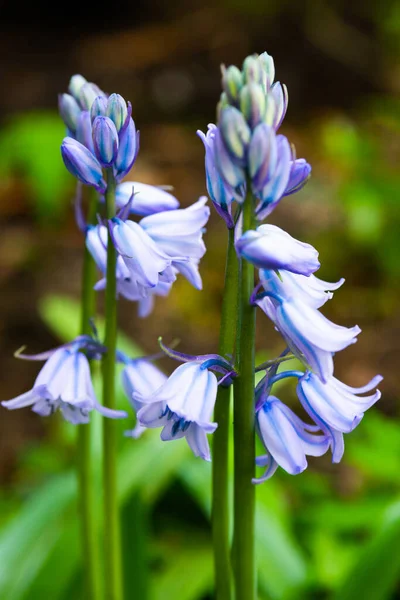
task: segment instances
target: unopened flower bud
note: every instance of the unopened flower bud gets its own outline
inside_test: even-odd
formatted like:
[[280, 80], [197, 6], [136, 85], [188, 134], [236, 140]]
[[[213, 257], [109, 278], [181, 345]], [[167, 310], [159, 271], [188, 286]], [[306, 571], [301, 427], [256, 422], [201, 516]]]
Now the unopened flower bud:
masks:
[[244, 184], [246, 180], [245, 172], [243, 168], [237, 164], [228, 151], [222, 138], [222, 136], [218, 128], [215, 131], [215, 159], [218, 171], [220, 174], [223, 180], [235, 189]]
[[93, 122], [92, 127], [92, 131], [93, 143], [96, 156], [103, 167], [108, 167], [113, 164], [117, 156], [119, 143], [118, 140], [118, 134], [115, 126], [113, 122], [110, 118], [103, 116], [97, 116]]
[[258, 55], [255, 54], [247, 57], [243, 64], [243, 70], [244, 80], [246, 84], [252, 83], [259, 84], [263, 84], [264, 80], [264, 72], [262, 62], [260, 62]]
[[103, 178], [102, 169], [100, 164], [92, 153], [84, 146], [81, 143], [70, 137], [65, 137], [61, 146], [62, 157], [65, 165], [69, 172], [85, 184], [93, 187], [102, 193], [106, 190], [106, 184]]
[[93, 122], [96, 117], [99, 116], [108, 116], [106, 115], [107, 107], [107, 98], [104, 96], [100, 95], [95, 98], [90, 109], [90, 113], [91, 121]]
[[241, 89], [243, 85], [243, 76], [240, 70], [235, 66], [233, 65], [226, 68], [222, 65], [222, 86], [225, 92], [230, 103], [235, 104], [239, 101], [239, 94]]
[[264, 119], [266, 107], [266, 96], [261, 86], [255, 83], [251, 83], [244, 86], [240, 93], [240, 109], [252, 129], [258, 125]]
[[287, 110], [288, 102], [288, 94], [286, 86], [277, 81], [271, 88], [268, 94], [269, 99], [274, 101], [275, 106], [271, 110], [271, 116], [267, 116], [270, 120], [272, 118], [271, 126], [272, 124], [276, 131], [280, 126], [285, 116]]
[[139, 149], [139, 133], [136, 129], [135, 124], [131, 117], [127, 126], [120, 135], [118, 153], [115, 162], [115, 166], [117, 173], [117, 178], [119, 182], [123, 176], [127, 174], [135, 162]]
[[90, 110], [95, 99], [99, 96], [103, 96], [104, 94], [96, 84], [87, 82], [80, 88], [79, 97], [79, 101], [82, 109], [86, 110]]
[[230, 106], [230, 104], [226, 93], [222, 92], [220, 96], [220, 99], [217, 105], [217, 111], [216, 109], [217, 118], [217, 122], [220, 118], [221, 114], [224, 109]]
[[106, 113], [107, 116], [113, 121], [118, 132], [122, 129], [125, 123], [128, 116], [128, 111], [126, 102], [122, 96], [113, 92], [108, 99]]
[[78, 74], [72, 76], [70, 80], [68, 89], [71, 95], [78, 101], [79, 101], [80, 97], [80, 92], [83, 86], [83, 85], [87, 83], [87, 81], [82, 75]]
[[81, 111], [78, 120], [75, 137], [77, 141], [84, 145], [88, 150], [94, 154], [94, 150], [92, 134], [92, 125], [89, 111]]
[[265, 124], [260, 124], [254, 130], [249, 148], [248, 158], [249, 168], [249, 173], [252, 180], [254, 190], [260, 190], [270, 178], [276, 167], [278, 156], [276, 138], [273, 128]]
[[275, 77], [275, 70], [274, 61], [272, 57], [267, 52], [263, 52], [258, 58], [259, 62], [262, 64], [264, 77], [263, 81], [266, 87], [266, 91], [268, 91], [272, 85]]
[[231, 106], [226, 108], [221, 112], [220, 123], [220, 127], [221, 133], [227, 148], [233, 157], [242, 162], [245, 157], [247, 148], [251, 138], [251, 131], [242, 113], [237, 109]]
[[64, 93], [59, 95], [59, 109], [60, 115], [68, 129], [72, 132], [76, 132], [77, 123], [81, 110], [77, 102], [73, 96], [69, 94]]

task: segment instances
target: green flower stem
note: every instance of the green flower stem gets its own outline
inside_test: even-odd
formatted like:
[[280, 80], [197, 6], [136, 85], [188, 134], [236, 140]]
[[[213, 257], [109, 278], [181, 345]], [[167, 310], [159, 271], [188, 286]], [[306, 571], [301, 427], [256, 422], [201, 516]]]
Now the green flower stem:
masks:
[[[86, 597], [90, 600], [101, 600], [101, 589], [102, 573], [100, 565], [98, 538], [98, 530], [93, 509], [96, 500], [93, 485], [93, 463], [91, 453], [91, 423], [80, 425], [77, 429], [77, 463], [79, 479], [79, 493], [83, 557], [84, 570], [86, 578]], [[96, 303], [94, 287], [96, 276], [96, 265], [85, 245], [83, 262], [81, 294], [81, 334], [91, 334], [90, 320], [95, 314]], [[97, 194], [92, 194], [89, 206], [88, 223], [95, 221], [97, 206]]]
[[[229, 448], [230, 402], [231, 387], [219, 387], [214, 414], [214, 419], [219, 424], [213, 436], [213, 452], [212, 475], [213, 494], [212, 499], [212, 524], [215, 578], [215, 594], [216, 600], [230, 600], [231, 596], [230, 536], [229, 477]], [[225, 273], [225, 280], [220, 329], [219, 354], [223, 356], [233, 355], [236, 337], [236, 327], [238, 296], [238, 263], [234, 243], [234, 230], [230, 229], [229, 233]]]
[[[103, 471], [104, 503], [105, 585], [105, 600], [122, 600], [123, 592], [121, 558], [120, 529], [116, 480], [117, 454], [117, 425], [114, 420], [105, 418], [103, 422]], [[117, 330], [116, 268], [117, 253], [108, 233], [106, 277], [107, 281], [105, 297], [105, 335], [104, 344], [108, 348], [102, 362], [103, 376], [103, 405], [114, 410], [116, 406], [115, 393], [115, 374]], [[116, 184], [111, 168], [107, 172], [107, 189], [105, 197], [106, 205], [106, 217], [111, 220], [115, 215], [115, 192]]]
[[[234, 538], [233, 557], [236, 600], [256, 600], [256, 577], [254, 540], [255, 522], [255, 489], [252, 481], [255, 469], [255, 433], [254, 376], [255, 309], [250, 304], [249, 300], [254, 287], [254, 266], [246, 260], [241, 260], [239, 291], [239, 324], [237, 354], [239, 374], [234, 383]], [[249, 194], [243, 205], [243, 232], [252, 229], [254, 217], [254, 200]]]

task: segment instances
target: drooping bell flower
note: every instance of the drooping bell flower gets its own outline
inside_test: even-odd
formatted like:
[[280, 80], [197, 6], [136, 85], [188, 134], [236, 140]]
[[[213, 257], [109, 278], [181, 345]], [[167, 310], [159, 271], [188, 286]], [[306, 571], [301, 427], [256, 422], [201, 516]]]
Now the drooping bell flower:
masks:
[[318, 259], [318, 251], [310, 244], [298, 241], [283, 230], [276, 226], [268, 224], [259, 226], [256, 230], [247, 230], [236, 242], [236, 249], [240, 255], [260, 269], [277, 270], [281, 269], [295, 273], [308, 276], [317, 270], [320, 266]]
[[101, 405], [96, 398], [91, 379], [90, 369], [87, 356], [80, 350], [93, 350], [94, 344], [88, 340], [85, 335], [72, 342], [52, 351], [34, 356], [19, 356], [32, 360], [46, 360], [34, 383], [32, 389], [11, 400], [3, 401], [2, 405], [11, 410], [31, 406], [33, 411], [43, 416], [47, 416], [59, 409], [66, 420], [74, 424], [88, 423], [90, 411], [95, 410], [104, 416], [112, 418], [126, 418], [127, 412], [109, 409]]
[[271, 477], [279, 466], [292, 475], [299, 474], [307, 468], [307, 455], [314, 456], [320, 456], [326, 453], [331, 444], [331, 437], [325, 434], [314, 435], [321, 428], [317, 425], [310, 425], [304, 422], [290, 409], [275, 396], [269, 396], [256, 414], [256, 427], [257, 433], [265, 448], [266, 454], [256, 458], [256, 465], [266, 469], [263, 476], [253, 479], [253, 483], [261, 483]]

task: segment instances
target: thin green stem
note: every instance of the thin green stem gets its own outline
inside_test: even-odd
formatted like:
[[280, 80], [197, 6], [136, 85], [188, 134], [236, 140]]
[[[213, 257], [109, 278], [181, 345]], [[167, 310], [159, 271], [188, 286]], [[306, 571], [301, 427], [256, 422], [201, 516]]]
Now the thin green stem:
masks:
[[[87, 424], [79, 426], [77, 433], [77, 464], [79, 479], [79, 493], [82, 541], [82, 555], [86, 580], [86, 597], [90, 600], [99, 600], [101, 596], [101, 583], [102, 579], [99, 554], [98, 537], [98, 530], [94, 512], [95, 496], [93, 486], [93, 463], [91, 453], [91, 422]], [[94, 317], [96, 307], [95, 294], [93, 287], [95, 283], [96, 271], [95, 263], [85, 246], [83, 262], [81, 294], [81, 325], [80, 330], [82, 334], [90, 334], [90, 318]], [[97, 207], [97, 195], [93, 194], [90, 200], [89, 208], [88, 221], [92, 222], [95, 218]]]
[[[105, 594], [106, 600], [123, 600], [123, 590], [121, 560], [120, 527], [117, 496], [116, 470], [117, 464], [117, 429], [116, 422], [112, 419], [103, 419], [103, 475], [104, 497], [104, 532], [105, 554]], [[117, 253], [108, 233], [106, 277], [107, 281], [105, 297], [105, 335], [104, 344], [108, 348], [102, 362], [103, 373], [103, 404], [108, 408], [115, 409], [115, 374], [117, 330], [116, 270]], [[109, 220], [115, 216], [115, 181], [111, 168], [107, 171], [106, 216]]]
[[[216, 600], [230, 600], [231, 596], [230, 534], [229, 477], [229, 450], [230, 400], [231, 388], [219, 386], [214, 415], [218, 427], [213, 436], [213, 448], [212, 481], [213, 488], [212, 503], [212, 526], [214, 557], [215, 581], [215, 594]], [[225, 279], [220, 328], [219, 354], [223, 356], [233, 355], [236, 336], [236, 329], [238, 290], [238, 263], [234, 243], [234, 230], [230, 229], [229, 233], [225, 273]]]
[[[239, 329], [237, 353], [239, 375], [235, 381], [234, 388], [234, 540], [233, 555], [236, 600], [256, 600], [256, 577], [254, 540], [255, 524], [255, 490], [252, 481], [255, 468], [255, 421], [254, 376], [255, 309], [250, 303], [250, 297], [254, 287], [254, 266], [246, 260], [242, 260], [240, 273], [239, 310]], [[244, 202], [243, 211], [243, 232], [252, 228], [254, 216], [254, 199], [249, 195]]]

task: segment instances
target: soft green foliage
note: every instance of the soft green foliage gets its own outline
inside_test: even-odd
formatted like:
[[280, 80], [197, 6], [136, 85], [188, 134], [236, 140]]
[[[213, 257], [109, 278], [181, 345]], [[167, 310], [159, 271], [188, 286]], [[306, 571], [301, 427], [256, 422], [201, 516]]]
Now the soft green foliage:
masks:
[[65, 209], [69, 208], [70, 199], [65, 193], [68, 182], [73, 180], [65, 168], [61, 158], [60, 147], [61, 141], [66, 134], [64, 126], [56, 113], [50, 112], [34, 112], [15, 116], [0, 133], [1, 175], [3, 183], [9, 178], [21, 175], [29, 187], [32, 195], [33, 207], [38, 217], [44, 222], [53, 222], [61, 217]]
[[[309, 471], [306, 476], [293, 478], [280, 473], [267, 484], [257, 487], [257, 522], [256, 529], [260, 600], [312, 599], [316, 590], [333, 593], [334, 600], [347, 600], [356, 596], [373, 600], [390, 600], [400, 566], [397, 549], [400, 542], [399, 502], [393, 500], [400, 492], [397, 463], [399, 453], [400, 425], [376, 413], [371, 413], [349, 439], [342, 474], [353, 469], [363, 475], [357, 489], [342, 496], [328, 475]], [[198, 600], [207, 596], [212, 586], [212, 565], [209, 527], [207, 523], [210, 507], [210, 465], [194, 458], [183, 440], [162, 444], [157, 431], [148, 431], [139, 441], [123, 438], [122, 432], [132, 424], [121, 423], [121, 444], [119, 457], [118, 492], [123, 513], [124, 533], [128, 536], [124, 558], [130, 575], [139, 544], [144, 543], [144, 559], [149, 558], [151, 593], [149, 600]], [[33, 600], [48, 596], [55, 600], [71, 597], [82, 600], [78, 521], [76, 509], [77, 491], [73, 465], [65, 456], [65, 448], [73, 448], [70, 425], [60, 420], [57, 425], [59, 451], [56, 459], [54, 445], [44, 445], [40, 451], [53, 454], [51, 470], [60, 471], [46, 476], [24, 501], [19, 502], [0, 532], [0, 597], [9, 600]], [[73, 300], [62, 297], [49, 297], [41, 303], [41, 313], [45, 322], [62, 339], [68, 339], [76, 331], [79, 318], [78, 307]], [[176, 519], [163, 512], [162, 505], [174, 502], [184, 519]], [[121, 345], [133, 356], [138, 355], [139, 349], [121, 334]], [[134, 518], [138, 509], [143, 510], [143, 526], [139, 533]], [[101, 445], [95, 442], [98, 470], [95, 476], [99, 486]], [[101, 428], [101, 417], [93, 414], [99, 442]], [[120, 390], [117, 404], [127, 406]], [[157, 534], [151, 534], [153, 518], [157, 523]], [[92, 508], [101, 515], [101, 501]], [[393, 456], [393, 462], [381, 458]], [[137, 540], [132, 544], [133, 531]]]

